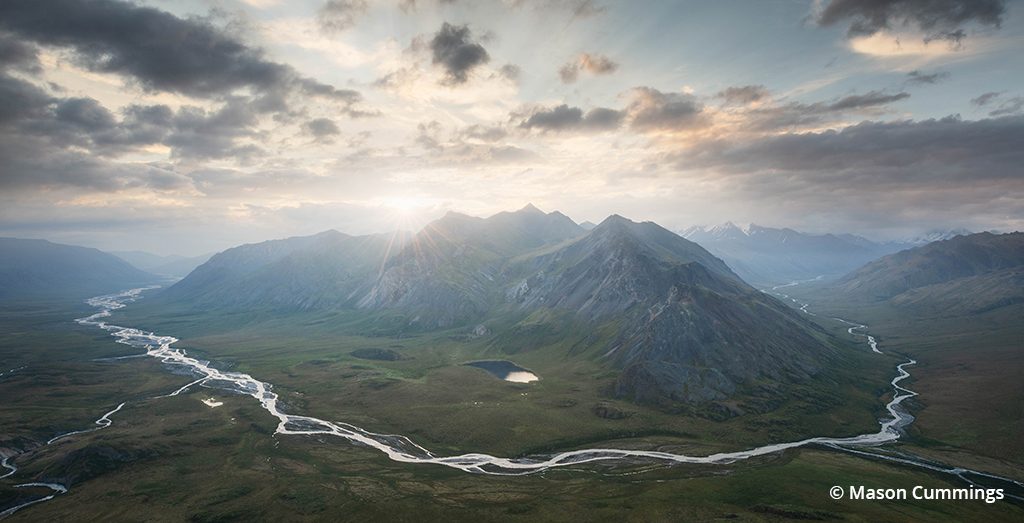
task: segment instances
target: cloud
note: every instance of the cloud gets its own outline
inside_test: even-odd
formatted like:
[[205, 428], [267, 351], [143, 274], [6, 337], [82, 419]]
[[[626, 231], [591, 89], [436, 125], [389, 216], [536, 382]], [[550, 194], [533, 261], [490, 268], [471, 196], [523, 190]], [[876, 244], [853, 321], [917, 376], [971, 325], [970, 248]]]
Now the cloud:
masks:
[[617, 63], [605, 56], [596, 54], [582, 53], [579, 57], [564, 64], [559, 70], [559, 75], [563, 83], [572, 83], [577, 80], [580, 72], [587, 72], [593, 75], [605, 75], [614, 73], [620, 67]]
[[793, 102], [753, 108], [745, 113], [748, 128], [762, 131], [775, 129], [808, 127], [831, 122], [845, 114], [880, 114], [887, 105], [910, 97], [909, 93], [903, 92], [890, 93], [878, 90], [873, 90], [863, 94], [852, 94], [829, 101], [809, 103]]
[[[422, 0], [400, 0], [398, 5], [401, 10], [406, 13], [417, 10]], [[434, 0], [439, 5], [448, 5], [455, 4], [458, 0]]]
[[998, 28], [1001, 24], [1006, 9], [1005, 0], [831, 0], [817, 12], [814, 18], [819, 26], [829, 26], [845, 22], [849, 23], [847, 33], [848, 37], [869, 36], [887, 30], [894, 30], [906, 27], [916, 28], [925, 34], [925, 42], [939, 39], [959, 43], [966, 35], [964, 28], [971, 23]]
[[508, 135], [503, 128], [473, 125], [450, 134], [450, 138], [445, 138], [444, 126], [437, 120], [417, 124], [417, 135], [413, 142], [427, 152], [425, 159], [437, 165], [496, 164], [518, 163], [538, 160], [537, 154], [515, 145], [500, 142]]
[[326, 118], [317, 118], [306, 122], [303, 126], [303, 130], [307, 133], [314, 137], [317, 142], [328, 143], [332, 141], [334, 137], [341, 134], [341, 130], [333, 120]]
[[987, 92], [971, 100], [972, 105], [980, 108], [992, 105], [996, 107], [989, 112], [989, 116], [996, 117], [1013, 115], [1024, 111], [1024, 97], [1020, 96], [1016, 96], [1009, 98], [1003, 98], [1001, 92]]
[[578, 107], [570, 107], [566, 103], [548, 108], [536, 108], [526, 114], [515, 114], [512, 118], [521, 118], [519, 125], [521, 128], [555, 132], [570, 131], [599, 131], [617, 128], [621, 123], [623, 116], [621, 112], [613, 109], [599, 107], [591, 109], [585, 113]]
[[881, 229], [894, 228], [934, 228], [936, 223], [963, 223], [967, 220], [988, 224], [1013, 222], [1024, 209], [1023, 149], [1018, 146], [1024, 139], [1024, 115], [971, 121], [953, 117], [917, 121], [865, 122], [836, 131], [794, 133], [739, 139], [734, 137], [704, 142], [673, 154], [663, 160], [691, 173], [714, 173], [707, 178], [732, 193], [723, 197], [753, 203], [755, 215], [774, 215], [786, 221], [808, 224], [820, 219], [834, 227]]
[[1024, 97], [1016, 96], [1002, 102], [999, 107], [989, 113], [990, 116], [996, 117], [1020, 114], [1024, 108]]
[[950, 73], [942, 71], [938, 71], [930, 74], [927, 74], [917, 70], [915, 70], [908, 73], [906, 82], [907, 84], [926, 85], [932, 85], [937, 83], [950, 77]]
[[7, 0], [0, 3], [0, 27], [21, 38], [42, 45], [70, 50], [74, 63], [90, 71], [124, 75], [145, 90], [173, 92], [199, 98], [219, 98], [244, 88], [263, 95], [279, 96], [285, 92], [296, 91], [307, 95], [334, 99], [346, 103], [354, 103], [361, 98], [356, 91], [336, 88], [302, 76], [290, 66], [268, 60], [261, 49], [249, 46], [213, 25], [208, 19], [192, 18], [184, 19], [167, 12], [118, 0], [55, 0], [44, 2], [29, 0]]
[[162, 191], [188, 188], [188, 179], [163, 166], [140, 163], [117, 163], [73, 149], [54, 147], [50, 141], [38, 136], [11, 133], [4, 129], [0, 134], [0, 157], [5, 159], [0, 165], [0, 187], [5, 192], [37, 191], [41, 189], [54, 189], [65, 187], [106, 192], [144, 188]]
[[1024, 165], [1024, 150], [1017, 145], [1024, 139], [1024, 117], [1013, 117], [965, 122], [956, 116], [922, 121], [864, 122], [836, 131], [775, 135], [737, 143], [714, 142], [700, 146], [700, 155], [687, 159], [691, 164], [724, 168], [737, 172], [757, 171], [814, 173], [819, 179], [853, 186], [864, 183], [866, 177], [883, 186], [891, 184], [908, 185], [930, 181], [1013, 180], [1024, 183], [1020, 176], [1020, 165]]
[[19, 70], [25, 72], [39, 74], [42, 70], [38, 57], [38, 51], [35, 46], [24, 42], [10, 34], [4, 33], [0, 33], [0, 69], [8, 70]]
[[520, 8], [528, 6], [539, 11], [566, 11], [570, 14], [572, 19], [592, 17], [605, 12], [605, 7], [601, 6], [596, 0], [506, 0], [505, 3], [513, 8]]
[[117, 116], [95, 99], [87, 97], [55, 97], [30, 82], [0, 73], [0, 135], [31, 137], [32, 148], [40, 149], [47, 144], [53, 151], [32, 153], [58, 157], [63, 149], [78, 148], [96, 156], [115, 156], [149, 145], [163, 145], [171, 149], [171, 157], [185, 159], [208, 158], [235, 158], [243, 161], [262, 152], [254, 145], [240, 142], [258, 136], [259, 108], [243, 97], [229, 97], [219, 108], [211, 109], [185, 105], [175, 111], [165, 105], [131, 105], [124, 107]]
[[485, 142], [495, 142], [503, 139], [509, 134], [503, 127], [497, 125], [491, 126], [487, 126], [478, 124], [474, 124], [462, 129], [459, 133], [461, 139], [470, 139]]
[[509, 81], [513, 82], [517, 82], [520, 78], [522, 73], [521, 68], [517, 65], [509, 63], [504, 65], [499, 68], [498, 73], [501, 77]]
[[468, 80], [468, 76], [473, 69], [490, 61], [490, 57], [485, 48], [473, 39], [472, 33], [467, 25], [457, 26], [444, 22], [440, 30], [433, 36], [428, 45], [432, 55], [433, 64], [441, 66], [445, 72], [447, 84], [454, 85], [463, 84]]
[[317, 22], [322, 30], [329, 33], [334, 32], [341, 32], [354, 26], [357, 20], [367, 12], [368, 8], [368, 4], [366, 0], [329, 0], [317, 11]]
[[976, 106], [981, 107], [985, 106], [994, 101], [1002, 94], [998, 92], [986, 92], [971, 100], [971, 103]]
[[825, 106], [825, 110], [830, 111], [842, 111], [872, 107], [876, 107], [905, 99], [910, 97], [909, 93], [901, 92], [890, 94], [880, 91], [874, 90], [862, 95], [850, 95], [841, 98]]
[[727, 105], [747, 105], [764, 100], [770, 97], [770, 93], [766, 87], [762, 85], [748, 85], [744, 86], [732, 86], [718, 92], [715, 96], [724, 100]]
[[50, 95], [33, 84], [18, 78], [5, 74], [0, 73], [0, 124], [4, 124], [22, 119], [38, 117], [46, 112], [53, 99]]
[[632, 128], [643, 131], [654, 130], [679, 130], [697, 127], [704, 124], [703, 113], [703, 106], [694, 95], [683, 93], [665, 93], [650, 87], [636, 87], [629, 92], [631, 99], [625, 110]]

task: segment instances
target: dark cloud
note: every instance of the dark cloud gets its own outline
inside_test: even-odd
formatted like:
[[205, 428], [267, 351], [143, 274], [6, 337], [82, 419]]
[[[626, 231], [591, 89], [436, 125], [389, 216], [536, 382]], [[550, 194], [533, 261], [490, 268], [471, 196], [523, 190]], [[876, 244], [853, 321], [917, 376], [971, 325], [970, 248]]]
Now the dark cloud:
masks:
[[971, 100], [971, 103], [976, 106], [981, 107], [985, 106], [992, 102], [1002, 95], [998, 92], [986, 92]]
[[703, 125], [703, 106], [694, 95], [683, 93], [665, 93], [651, 87], [637, 87], [630, 92], [631, 100], [624, 111], [628, 114], [631, 127], [638, 130], [681, 130]]
[[835, 112], [881, 106], [905, 99], [910, 97], [909, 93], [902, 92], [890, 94], [880, 91], [873, 91], [860, 95], [849, 95], [824, 106], [826, 110]]
[[15, 77], [0, 73], [0, 125], [28, 118], [36, 118], [45, 113], [54, 99], [50, 95], [35, 85]]
[[587, 72], [594, 75], [604, 75], [613, 73], [618, 69], [619, 65], [607, 57], [602, 55], [586, 53], [582, 53], [579, 57], [564, 64], [559, 70], [559, 75], [563, 83], [572, 83], [577, 80], [581, 72]]
[[231, 97], [217, 109], [211, 110], [189, 106], [173, 111], [165, 105], [129, 105], [116, 115], [94, 99], [86, 97], [55, 97], [29, 82], [0, 73], [0, 133], [4, 136], [31, 136], [36, 149], [47, 143], [54, 150], [43, 156], [53, 156], [70, 147], [87, 150], [95, 156], [115, 156], [148, 145], [161, 144], [171, 148], [173, 158], [248, 158], [260, 152], [255, 146], [239, 144], [242, 139], [256, 137], [259, 111], [246, 97]]
[[717, 93], [715, 97], [723, 99], [726, 104], [733, 105], [747, 105], [770, 98], [770, 93], [766, 87], [762, 85], [747, 85], [745, 86], [731, 86]]
[[213, 111], [195, 107], [183, 107], [174, 115], [171, 132], [164, 143], [172, 148], [172, 157], [193, 159], [232, 158], [243, 162], [263, 153], [256, 145], [242, 145], [238, 143], [240, 139], [255, 137], [260, 133], [254, 129], [258, 123], [258, 112], [247, 103], [245, 99], [238, 98], [231, 100], [218, 109]]
[[7, 33], [0, 33], [0, 70], [19, 70], [31, 73], [38, 73], [42, 71], [38, 58], [38, 51], [35, 46], [24, 42], [12, 35]]
[[368, 4], [366, 0], [329, 0], [317, 11], [317, 20], [321, 29], [327, 32], [339, 32], [353, 27], [358, 19], [364, 15], [368, 9]]
[[68, 98], [57, 103], [54, 113], [57, 120], [90, 131], [98, 131], [113, 128], [117, 123], [112, 113], [95, 100], [90, 98]]
[[737, 171], [810, 172], [831, 180], [852, 184], [864, 183], [866, 175], [876, 184], [906, 184], [942, 180], [1011, 179], [1024, 184], [1020, 165], [1024, 165], [1024, 150], [1018, 146], [1024, 139], [1024, 116], [974, 121], [964, 121], [957, 117], [921, 121], [865, 122], [836, 131], [778, 135], [736, 144], [716, 142], [702, 146], [699, 154], [687, 157], [690, 165], [713, 166]]
[[871, 35], [883, 30], [894, 30], [906, 27], [914, 27], [924, 32], [926, 41], [940, 39], [958, 42], [967, 35], [963, 28], [971, 23], [998, 28], [1006, 9], [1005, 0], [831, 0], [817, 13], [816, 22], [823, 27], [848, 22], [848, 37]]
[[304, 131], [313, 137], [317, 142], [328, 142], [332, 141], [334, 137], [341, 134], [341, 130], [333, 120], [326, 118], [316, 118], [305, 123], [303, 126]]
[[765, 130], [806, 127], [827, 123], [845, 114], [877, 114], [884, 110], [886, 105], [911, 97], [908, 93], [903, 92], [891, 93], [875, 90], [862, 94], [853, 94], [826, 102], [805, 103], [793, 102], [756, 108], [747, 112], [748, 127], [754, 130]]
[[146, 90], [174, 92], [201, 98], [219, 98], [242, 88], [263, 94], [297, 91], [307, 95], [332, 98], [349, 104], [359, 100], [359, 93], [337, 88], [301, 76], [290, 66], [267, 60], [262, 50], [245, 44], [205, 19], [177, 17], [167, 12], [118, 0], [52, 0], [45, 2], [30, 0], [6, 0], [0, 3], [0, 27], [23, 39], [40, 44], [69, 50], [76, 64], [92, 71], [124, 75]]
[[942, 71], [938, 71], [930, 74], [927, 74], [917, 70], [914, 70], [907, 74], [907, 78], [906, 82], [909, 84], [925, 85], [923, 84], [935, 84], [950, 77], [950, 73]]
[[513, 118], [521, 119], [519, 126], [526, 129], [534, 129], [544, 131], [600, 131], [613, 129], [619, 126], [623, 117], [620, 111], [600, 107], [591, 109], [585, 113], [579, 108], [563, 104], [549, 108], [538, 108], [521, 115], [513, 115]]
[[467, 25], [457, 26], [445, 22], [429, 43], [433, 63], [442, 67], [446, 74], [446, 83], [454, 85], [466, 83], [469, 73], [475, 68], [488, 62], [490, 57], [485, 48], [473, 39], [472, 33]]

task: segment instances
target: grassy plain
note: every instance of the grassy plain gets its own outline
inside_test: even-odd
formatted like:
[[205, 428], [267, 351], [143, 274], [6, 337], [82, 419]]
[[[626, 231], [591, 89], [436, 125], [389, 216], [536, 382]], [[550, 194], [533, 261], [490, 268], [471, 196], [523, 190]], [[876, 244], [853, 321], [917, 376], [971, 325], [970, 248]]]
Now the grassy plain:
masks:
[[1024, 307], [1012, 306], [977, 314], [949, 313], [901, 307], [886, 303], [847, 303], [834, 301], [814, 288], [792, 288], [792, 294], [811, 300], [822, 315], [835, 315], [869, 325], [885, 351], [909, 355], [920, 362], [911, 370], [914, 378], [912, 388], [921, 394], [913, 402], [916, 419], [911, 428], [908, 442], [916, 453], [950, 463], [988, 471], [1024, 480], [1024, 325]]
[[[275, 421], [250, 398], [199, 388], [175, 398], [148, 399], [190, 381], [147, 358], [93, 361], [130, 352], [99, 330], [75, 325], [70, 319], [88, 312], [83, 306], [45, 305], [4, 311], [0, 333], [0, 361], [5, 369], [25, 367], [0, 379], [0, 446], [29, 451], [16, 459], [21, 471], [0, 483], [0, 508], [44, 493], [11, 487], [16, 481], [53, 480], [69, 483], [70, 493], [18, 513], [11, 520], [225, 521], [262, 519], [331, 520], [567, 521], [616, 519], [629, 521], [839, 519], [846, 521], [1013, 520], [1024, 517], [1024, 510], [1008, 503], [831, 501], [827, 492], [832, 485], [862, 484], [879, 487], [954, 486], [945, 479], [913, 470], [816, 449], [803, 449], [726, 466], [597, 465], [516, 478], [470, 475], [441, 467], [398, 465], [375, 451], [330, 438], [272, 436]], [[761, 415], [743, 416], [724, 422], [614, 403], [632, 415], [615, 421], [592, 413], [605, 377], [596, 365], [555, 352], [525, 351], [510, 358], [542, 375], [541, 382], [525, 385], [498, 381], [482, 371], [457, 365], [493, 351], [481, 340], [452, 339], [449, 335], [393, 339], [341, 335], [352, 330], [344, 317], [307, 318], [306, 330], [291, 319], [277, 323], [265, 317], [222, 318], [210, 326], [179, 315], [146, 326], [182, 337], [188, 350], [276, 384], [292, 411], [351, 422], [372, 430], [399, 431], [441, 453], [476, 450], [512, 455], [601, 443], [702, 453], [821, 433], [851, 433], [873, 426], [895, 358], [865, 375], [865, 390], [851, 386], [859, 402], [832, 410], [798, 402]], [[122, 401], [130, 401], [108, 429], [68, 438], [50, 446], [35, 446], [60, 432], [88, 427], [103, 413]], [[410, 358], [393, 362], [361, 360], [349, 354], [360, 347], [393, 347]], [[212, 409], [200, 401], [213, 396], [225, 405]]]

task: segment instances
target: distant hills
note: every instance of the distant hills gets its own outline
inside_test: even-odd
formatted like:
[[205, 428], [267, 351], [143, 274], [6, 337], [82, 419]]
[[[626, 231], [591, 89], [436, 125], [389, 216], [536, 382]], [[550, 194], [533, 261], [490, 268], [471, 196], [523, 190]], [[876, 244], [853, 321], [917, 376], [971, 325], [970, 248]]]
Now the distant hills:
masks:
[[451, 212], [414, 235], [350, 236], [335, 232], [241, 246], [218, 254], [151, 302], [204, 309], [263, 308], [282, 310], [343, 309], [370, 316], [396, 318], [398, 331], [450, 329], [486, 334], [497, 351], [512, 352], [538, 349], [551, 344], [570, 344], [576, 357], [593, 358], [620, 372], [612, 394], [650, 403], [697, 403], [726, 398], [760, 381], [806, 381], [838, 356], [826, 334], [795, 311], [744, 283], [725, 263], [700, 246], [650, 222], [638, 223], [613, 215], [588, 231], [559, 212], [546, 213], [529, 206], [482, 219]]
[[895, 242], [876, 242], [851, 234], [809, 234], [786, 228], [771, 228], [753, 224], [742, 228], [728, 221], [721, 225], [710, 227], [695, 226], [681, 231], [680, 235], [701, 245], [723, 260], [748, 282], [762, 286], [810, 279], [820, 277], [831, 278], [840, 276], [882, 256], [935, 241], [969, 233], [964, 230], [931, 232], [920, 237]]
[[211, 254], [192, 257], [188, 257], [177, 255], [170, 255], [162, 256], [143, 251], [112, 251], [110, 253], [124, 260], [139, 269], [157, 275], [171, 277], [183, 277], [210, 258]]
[[987, 312], [1002, 308], [1024, 304], [1024, 233], [996, 234], [985, 232], [935, 242], [881, 258], [841, 278], [830, 287], [847, 299], [865, 303], [884, 302], [925, 312], [940, 312], [944, 314]]
[[54, 243], [45, 240], [0, 238], [0, 300], [43, 299], [80, 299], [133, 286], [152, 283], [160, 279], [155, 275], [139, 270], [120, 258], [95, 249]]

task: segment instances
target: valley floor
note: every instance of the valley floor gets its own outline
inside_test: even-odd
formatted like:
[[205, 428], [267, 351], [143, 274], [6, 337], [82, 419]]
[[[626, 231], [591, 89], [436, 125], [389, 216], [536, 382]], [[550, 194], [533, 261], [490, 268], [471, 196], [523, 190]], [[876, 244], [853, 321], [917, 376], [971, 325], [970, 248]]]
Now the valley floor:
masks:
[[[149, 358], [94, 361], [128, 354], [104, 332], [74, 325], [69, 320], [90, 311], [84, 307], [59, 306], [5, 312], [0, 337], [0, 361], [13, 372], [0, 376], [0, 447], [30, 451], [18, 459], [17, 481], [56, 477], [71, 483], [71, 492], [18, 513], [11, 520], [75, 520], [101, 518], [121, 520], [331, 519], [452, 520], [568, 520], [572, 519], [707, 520], [843, 519], [848, 521], [1011, 520], [1024, 516], [1023, 509], [1006, 502], [833, 501], [827, 494], [832, 485], [862, 484], [874, 487], [961, 486], [924, 472], [823, 450], [800, 449], [727, 466], [588, 466], [518, 478], [494, 478], [427, 466], [412, 467], [391, 462], [377, 452], [334, 440], [272, 436], [276, 422], [249, 398], [198, 387], [171, 398], [143, 399], [177, 390], [191, 378], [172, 374]], [[334, 336], [296, 336], [272, 325], [250, 338], [206, 332], [187, 338], [210, 358], [275, 383], [293, 411], [316, 413], [378, 429], [400, 428], [402, 433], [444, 449], [491, 450], [505, 455], [612, 440], [618, 446], [669, 443], [700, 452], [787, 439], [796, 431], [813, 431], [843, 418], [844, 411], [826, 416], [783, 410], [751, 421], [742, 416], [723, 423], [686, 416], [673, 426], [666, 415], [623, 403], [618, 407], [633, 414], [621, 420], [600, 418], [592, 412], [598, 386], [571, 385], [601, 380], [591, 367], [562, 368], [547, 361], [513, 358], [531, 369], [546, 369], [539, 384], [501, 383], [480, 370], [452, 365], [429, 345], [406, 339], [397, 343], [413, 349], [416, 358], [391, 365], [349, 359], [348, 350], [364, 345], [367, 339], [348, 339], [341, 351]], [[132, 399], [107, 429], [67, 438], [49, 446], [32, 449], [57, 433], [85, 427], [125, 399]], [[46, 493], [14, 487], [10, 478], [0, 481], [0, 508]], [[866, 413], [830, 430], [853, 433], [875, 422], [870, 408]], [[869, 375], [884, 392], [891, 368]], [[1019, 476], [1020, 467], [1007, 459], [1005, 470], [981, 469]], [[453, 360], [479, 355], [466, 347]], [[584, 437], [566, 437], [578, 422]], [[643, 434], [643, 426], [670, 427]], [[878, 395], [864, 396], [880, 407]], [[856, 403], [848, 412], [864, 409]]]

